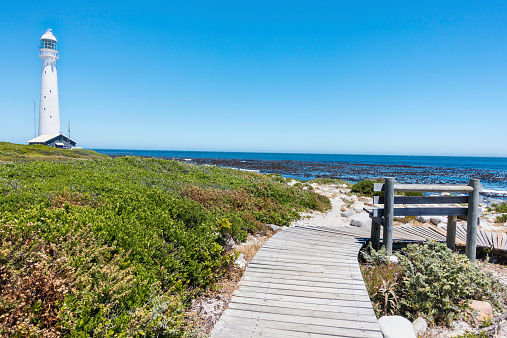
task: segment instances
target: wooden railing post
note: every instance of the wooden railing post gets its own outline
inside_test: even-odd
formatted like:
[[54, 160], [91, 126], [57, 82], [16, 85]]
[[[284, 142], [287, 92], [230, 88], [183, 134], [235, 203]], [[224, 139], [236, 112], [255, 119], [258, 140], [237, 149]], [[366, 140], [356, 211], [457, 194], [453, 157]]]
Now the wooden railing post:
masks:
[[476, 256], [476, 242], [477, 236], [478, 210], [479, 196], [480, 184], [478, 179], [471, 179], [469, 184], [473, 189], [473, 191], [469, 193], [468, 202], [467, 228], [466, 245], [466, 254], [471, 262], [475, 262]]
[[456, 234], [456, 230], [457, 216], [453, 215], [449, 215], [451, 216], [448, 216], [447, 229], [446, 243], [448, 248], [454, 251], [455, 249]]
[[383, 241], [384, 245], [387, 251], [388, 255], [392, 255], [393, 237], [393, 228], [394, 206], [394, 178], [390, 177], [385, 178], [384, 203], [384, 218]]

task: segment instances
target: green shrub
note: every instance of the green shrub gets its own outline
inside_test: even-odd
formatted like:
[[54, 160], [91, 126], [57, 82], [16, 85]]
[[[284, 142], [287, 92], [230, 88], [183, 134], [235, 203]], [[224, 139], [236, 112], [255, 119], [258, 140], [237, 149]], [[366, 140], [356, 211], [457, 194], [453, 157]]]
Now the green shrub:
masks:
[[490, 302], [495, 308], [499, 309], [504, 297], [505, 288], [498, 281], [482, 271], [478, 266], [470, 262], [466, 256], [454, 253], [446, 247], [445, 243], [439, 243], [431, 241], [420, 245], [416, 244], [408, 245], [402, 253], [397, 255], [403, 268], [403, 277], [400, 283], [401, 287], [399, 291], [399, 312], [414, 320], [419, 315], [423, 315], [431, 322], [448, 324], [452, 321], [463, 317], [463, 314], [469, 309], [468, 300], [484, 300]]
[[507, 214], [502, 214], [504, 215], [498, 216], [496, 218], [496, 222], [498, 223], [502, 223], [507, 222]]
[[399, 259], [399, 265], [387, 264], [385, 251], [376, 251], [370, 248], [362, 255], [366, 262], [361, 268], [372, 304], [378, 316], [386, 314], [397, 314], [413, 320], [420, 316], [426, 317], [430, 322], [439, 324], [443, 323], [450, 324], [453, 320], [466, 319], [470, 313], [469, 300], [482, 300], [490, 302], [494, 308], [500, 309], [505, 300], [505, 287], [497, 280], [482, 271], [480, 267], [470, 262], [466, 256], [454, 253], [446, 247], [445, 243], [426, 242], [422, 244], [412, 244], [396, 255]]
[[374, 192], [374, 183], [378, 183], [380, 182], [369, 180], [365, 180], [357, 183], [352, 186], [351, 191], [352, 192], [363, 196], [367, 196], [371, 197], [374, 196], [379, 196], [383, 195], [383, 192]]

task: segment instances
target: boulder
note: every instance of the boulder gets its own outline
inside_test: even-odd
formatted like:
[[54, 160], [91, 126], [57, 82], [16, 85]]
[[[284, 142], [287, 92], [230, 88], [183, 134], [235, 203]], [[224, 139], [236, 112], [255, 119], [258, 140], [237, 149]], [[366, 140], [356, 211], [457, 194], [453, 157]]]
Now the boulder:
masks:
[[356, 214], [352, 211], [350, 210], [346, 210], [342, 212], [341, 215], [341, 216], [346, 217], [347, 217], [347, 218], [352, 216]]
[[430, 217], [428, 216], [417, 216], [417, 219], [419, 222], [426, 223], [430, 222]]
[[428, 328], [428, 322], [423, 317], [419, 317], [411, 323], [417, 336], [419, 336], [423, 334]]
[[417, 338], [416, 333], [412, 324], [409, 320], [403, 317], [399, 316], [384, 316], [380, 318], [379, 317], [378, 322], [384, 338]]
[[372, 221], [369, 216], [370, 215], [366, 212], [362, 212], [355, 215], [351, 217], [350, 225], [360, 227], [371, 227], [372, 223]]
[[435, 225], [437, 225], [441, 223], [447, 223], [447, 217], [439, 216], [431, 216], [430, 218], [430, 222]]
[[492, 307], [489, 302], [473, 300], [470, 304], [471, 309], [472, 309], [478, 312], [479, 314], [476, 318], [481, 324], [484, 320], [493, 318], [493, 311]]

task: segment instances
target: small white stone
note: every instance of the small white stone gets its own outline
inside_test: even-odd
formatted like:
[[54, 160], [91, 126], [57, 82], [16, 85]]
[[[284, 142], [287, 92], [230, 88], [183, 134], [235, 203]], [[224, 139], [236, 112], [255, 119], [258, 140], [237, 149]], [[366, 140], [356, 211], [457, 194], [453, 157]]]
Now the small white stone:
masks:
[[393, 255], [388, 257], [390, 258], [389, 259], [390, 263], [397, 264], [399, 263], [399, 261], [398, 257], [397, 257]]
[[428, 328], [428, 322], [422, 317], [418, 317], [412, 324], [412, 325], [414, 328], [415, 332], [418, 336], [423, 334]]
[[247, 265], [248, 263], [243, 253], [241, 253], [235, 261], [235, 265], [237, 265], [240, 269], [244, 269]]

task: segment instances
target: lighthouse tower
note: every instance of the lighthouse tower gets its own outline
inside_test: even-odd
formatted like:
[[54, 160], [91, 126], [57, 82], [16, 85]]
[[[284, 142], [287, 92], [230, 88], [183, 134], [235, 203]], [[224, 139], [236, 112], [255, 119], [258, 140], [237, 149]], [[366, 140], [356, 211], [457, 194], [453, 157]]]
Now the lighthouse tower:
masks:
[[39, 120], [39, 132], [37, 137], [27, 142], [30, 144], [44, 144], [50, 146], [69, 149], [75, 146], [76, 142], [64, 135], [60, 131], [60, 119], [57, 72], [56, 62], [59, 58], [57, 47], [57, 40], [53, 34], [51, 29], [48, 29], [40, 40], [39, 56], [42, 60], [41, 90], [40, 95]]
[[39, 57], [42, 59], [41, 91], [40, 96], [39, 121], [39, 135], [54, 134], [60, 134], [60, 117], [59, 108], [58, 87], [56, 61], [59, 59], [57, 47], [57, 41], [49, 28], [41, 38]]

